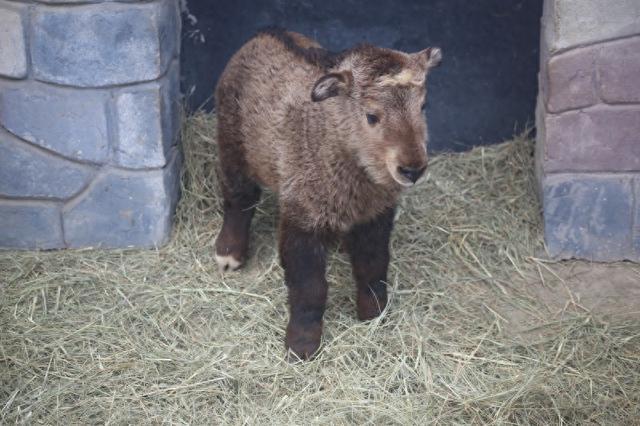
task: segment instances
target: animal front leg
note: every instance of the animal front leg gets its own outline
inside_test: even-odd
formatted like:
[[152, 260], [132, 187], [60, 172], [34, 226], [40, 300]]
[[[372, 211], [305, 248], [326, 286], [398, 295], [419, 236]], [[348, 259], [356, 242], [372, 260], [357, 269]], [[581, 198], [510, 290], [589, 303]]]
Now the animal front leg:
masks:
[[386, 306], [387, 302], [387, 289], [386, 285], [388, 265], [390, 260], [389, 249], [389, 241], [393, 225], [394, 209], [390, 208], [368, 223], [355, 225], [345, 237], [346, 247], [350, 257], [357, 288], [357, 310], [358, 318], [362, 320], [368, 320], [379, 316]]
[[286, 333], [286, 347], [291, 350], [301, 359], [310, 359], [318, 349], [321, 341], [323, 318], [326, 303], [328, 287], [325, 277], [326, 261], [326, 251], [324, 243], [318, 235], [301, 229], [283, 218], [280, 224], [280, 252], [281, 262], [285, 272], [285, 282], [288, 288], [290, 315]]

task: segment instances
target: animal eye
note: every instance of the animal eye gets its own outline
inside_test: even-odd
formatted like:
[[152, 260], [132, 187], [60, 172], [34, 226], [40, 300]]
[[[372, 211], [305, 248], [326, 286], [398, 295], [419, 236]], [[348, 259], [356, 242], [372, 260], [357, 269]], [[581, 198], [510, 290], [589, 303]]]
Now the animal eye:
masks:
[[366, 114], [366, 116], [367, 120], [370, 125], [373, 125], [379, 122], [379, 117], [373, 114]]

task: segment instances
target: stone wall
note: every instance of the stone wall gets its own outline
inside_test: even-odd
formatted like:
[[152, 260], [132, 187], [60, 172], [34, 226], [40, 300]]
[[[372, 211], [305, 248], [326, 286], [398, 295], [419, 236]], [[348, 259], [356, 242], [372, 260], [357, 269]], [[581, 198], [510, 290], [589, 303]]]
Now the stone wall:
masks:
[[123, 2], [91, 0], [61, 0], [15, 1], [0, 0], [0, 248], [41, 249], [92, 247], [153, 247], [167, 241], [178, 196], [181, 158], [178, 148], [180, 108], [179, 77], [180, 16], [178, 0]]
[[542, 24], [540, 88], [537, 113], [538, 134], [536, 164], [544, 215], [545, 240], [550, 255], [557, 258], [581, 258], [599, 261], [640, 260], [640, 0], [545, 0]]

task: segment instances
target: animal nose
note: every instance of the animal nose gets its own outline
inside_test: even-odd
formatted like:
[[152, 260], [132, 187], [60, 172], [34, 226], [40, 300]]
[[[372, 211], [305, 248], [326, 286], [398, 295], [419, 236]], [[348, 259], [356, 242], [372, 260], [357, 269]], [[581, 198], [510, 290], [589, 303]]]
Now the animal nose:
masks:
[[397, 170], [402, 176], [406, 178], [414, 184], [422, 175], [426, 169], [426, 166], [419, 168], [408, 167], [398, 166]]

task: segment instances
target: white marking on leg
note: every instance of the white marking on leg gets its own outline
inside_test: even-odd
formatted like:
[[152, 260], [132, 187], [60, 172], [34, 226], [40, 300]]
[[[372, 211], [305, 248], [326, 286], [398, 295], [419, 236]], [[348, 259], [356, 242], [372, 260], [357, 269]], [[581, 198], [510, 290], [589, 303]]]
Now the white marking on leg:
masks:
[[215, 255], [216, 261], [218, 265], [221, 272], [232, 271], [236, 271], [241, 265], [242, 267], [242, 262], [237, 260], [231, 255], [222, 256], [220, 255]]

